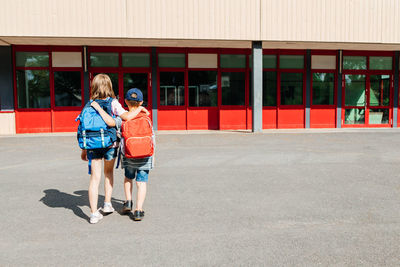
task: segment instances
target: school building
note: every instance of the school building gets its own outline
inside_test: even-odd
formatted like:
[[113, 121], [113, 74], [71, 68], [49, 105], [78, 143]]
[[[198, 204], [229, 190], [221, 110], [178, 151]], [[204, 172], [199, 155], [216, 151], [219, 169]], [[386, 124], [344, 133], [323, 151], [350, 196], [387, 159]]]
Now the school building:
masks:
[[144, 105], [151, 111], [155, 129], [162, 130], [233, 129], [248, 129], [307, 128], [398, 127], [400, 32], [400, 0], [67, 0], [0, 0], [0, 134], [51, 132], [74, 132], [77, 126], [75, 119], [90, 96], [90, 80], [98, 73], [106, 73], [111, 77], [114, 91], [120, 102], [124, 103], [124, 92], [133, 87], [141, 88], [145, 97]]

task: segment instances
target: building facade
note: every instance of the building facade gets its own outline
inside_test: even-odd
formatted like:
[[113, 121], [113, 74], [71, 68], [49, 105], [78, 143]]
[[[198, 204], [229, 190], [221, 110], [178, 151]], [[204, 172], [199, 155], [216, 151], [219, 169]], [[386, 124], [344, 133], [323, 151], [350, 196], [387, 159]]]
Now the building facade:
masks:
[[133, 87], [142, 89], [145, 99], [144, 104], [151, 112], [155, 128], [159, 130], [238, 129], [379, 127], [398, 127], [400, 32], [400, 2], [396, 0], [115, 0], [81, 0], [65, 1], [43, 0], [0, 1], [0, 134], [43, 132], [64, 132], [75, 131], [77, 126], [75, 119], [90, 96], [90, 80], [98, 73], [107, 73], [112, 80], [114, 92], [123, 105], [124, 92]]

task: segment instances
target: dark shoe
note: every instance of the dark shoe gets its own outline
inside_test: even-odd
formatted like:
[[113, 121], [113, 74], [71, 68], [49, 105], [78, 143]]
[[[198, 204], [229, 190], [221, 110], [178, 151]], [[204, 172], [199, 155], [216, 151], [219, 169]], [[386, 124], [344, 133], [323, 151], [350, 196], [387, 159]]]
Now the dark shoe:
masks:
[[132, 209], [132, 201], [126, 201], [123, 205], [122, 211], [121, 212], [122, 214], [126, 214], [129, 213]]
[[133, 214], [133, 220], [136, 221], [141, 221], [143, 219], [144, 215], [144, 211], [135, 210]]

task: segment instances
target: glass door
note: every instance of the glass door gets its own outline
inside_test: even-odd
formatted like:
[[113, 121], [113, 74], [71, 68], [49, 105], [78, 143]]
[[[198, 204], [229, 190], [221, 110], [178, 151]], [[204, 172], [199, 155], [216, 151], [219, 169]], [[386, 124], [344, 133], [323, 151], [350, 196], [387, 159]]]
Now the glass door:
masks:
[[388, 74], [348, 74], [344, 75], [345, 82], [344, 99], [344, 125], [373, 126], [385, 125], [389, 126], [391, 123], [391, 103], [390, 99], [391, 91], [391, 83], [392, 75]]
[[369, 90], [368, 113], [368, 124], [373, 125], [378, 125], [391, 124], [390, 102], [391, 90], [391, 75], [387, 74], [375, 74], [369, 76], [369, 83], [370, 81]]

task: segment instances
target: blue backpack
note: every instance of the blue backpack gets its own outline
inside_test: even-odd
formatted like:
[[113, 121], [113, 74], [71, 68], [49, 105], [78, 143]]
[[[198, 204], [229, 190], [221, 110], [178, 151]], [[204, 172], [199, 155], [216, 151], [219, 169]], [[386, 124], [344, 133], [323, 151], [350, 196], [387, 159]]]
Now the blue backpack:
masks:
[[[91, 149], [106, 148], [111, 146], [117, 139], [116, 127], [109, 127], [104, 121], [100, 115], [91, 105], [92, 100], [90, 100], [85, 106], [79, 116], [77, 117], [76, 121], [80, 121], [77, 132], [77, 137], [80, 149]], [[108, 114], [112, 116], [111, 107], [111, 103], [113, 100], [113, 98], [109, 98], [105, 100], [95, 100]]]

